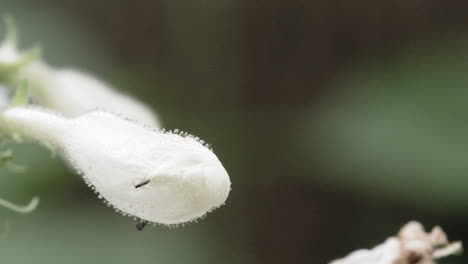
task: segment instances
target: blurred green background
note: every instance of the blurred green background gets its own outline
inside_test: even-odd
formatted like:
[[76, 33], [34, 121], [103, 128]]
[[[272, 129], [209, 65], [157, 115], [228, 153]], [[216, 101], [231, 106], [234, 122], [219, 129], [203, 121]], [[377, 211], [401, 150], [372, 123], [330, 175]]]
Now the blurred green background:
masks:
[[[19, 26], [23, 48], [39, 41], [44, 48], [44, 60], [57, 67], [74, 67], [90, 72], [150, 105], [158, 112], [166, 128], [188, 131], [210, 142], [231, 176], [232, 191], [226, 204], [201, 221], [174, 229], [160, 226], [137, 232], [132, 219], [121, 216], [105, 206], [60, 158], [52, 159], [47, 150], [35, 144], [15, 146], [15, 161], [28, 166], [27, 173], [15, 174], [4, 169], [0, 170], [0, 196], [21, 204], [37, 194], [42, 198], [40, 207], [30, 215], [19, 215], [0, 208], [0, 263], [178, 263], [326, 263], [359, 248], [368, 248], [383, 242], [409, 220], [419, 220], [428, 228], [440, 223], [451, 239], [468, 241], [468, 87], [468, 1], [382, 1], [226, 0], [90, 1], [78, 0], [0, 0], [0, 12], [14, 15]], [[467, 263], [466, 256], [446, 258], [442, 263]]]

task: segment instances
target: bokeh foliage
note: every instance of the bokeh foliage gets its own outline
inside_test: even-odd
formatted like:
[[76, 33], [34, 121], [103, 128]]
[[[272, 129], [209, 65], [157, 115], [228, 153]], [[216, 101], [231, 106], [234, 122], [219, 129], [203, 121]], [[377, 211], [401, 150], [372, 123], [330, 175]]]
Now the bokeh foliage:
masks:
[[[166, 128], [188, 131], [210, 142], [231, 176], [233, 188], [226, 205], [199, 222], [175, 230], [157, 226], [137, 233], [132, 219], [121, 216], [100, 202], [77, 175], [59, 158], [52, 158], [46, 148], [33, 143], [12, 146], [15, 161], [29, 168], [23, 175], [0, 169], [0, 196], [21, 204], [38, 194], [42, 200], [37, 211], [27, 217], [0, 209], [0, 228], [8, 222], [8, 234], [0, 238], [0, 262], [11, 263], [288, 263], [323, 263], [353, 250], [378, 244], [409, 220], [418, 219], [428, 227], [440, 223], [452, 238], [468, 241], [465, 187], [467, 182], [466, 104], [467, 74], [466, 15], [463, 3], [378, 1], [238, 1], [220, 0], [180, 1], [165, 0], [138, 3], [127, 1], [0, 0], [0, 11], [15, 15], [20, 31], [20, 46], [26, 48], [37, 42], [42, 43], [44, 60], [57, 67], [76, 67], [90, 72], [149, 104], [160, 114]], [[444, 263], [466, 263], [465, 257], [447, 259]]]

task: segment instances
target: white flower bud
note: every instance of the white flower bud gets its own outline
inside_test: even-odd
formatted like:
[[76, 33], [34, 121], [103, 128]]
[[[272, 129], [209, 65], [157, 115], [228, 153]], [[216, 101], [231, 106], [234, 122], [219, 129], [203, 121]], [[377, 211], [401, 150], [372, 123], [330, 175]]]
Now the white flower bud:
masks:
[[419, 222], [411, 221], [404, 226], [396, 237], [390, 237], [382, 244], [370, 249], [363, 249], [355, 251], [344, 258], [332, 262], [329, 264], [412, 264], [416, 263], [425, 264], [436, 264], [435, 260], [452, 255], [461, 253], [463, 247], [460, 241], [449, 243], [445, 232], [438, 226], [434, 227], [431, 232], [426, 233], [423, 227]]
[[29, 83], [29, 90], [32, 98], [37, 104], [59, 112], [66, 116], [71, 117], [78, 116], [91, 110], [100, 109], [122, 115], [143, 124], [151, 126], [155, 128], [160, 128], [160, 124], [157, 116], [150, 108], [137, 100], [131, 97], [118, 92], [109, 85], [101, 81], [96, 79], [90, 75], [73, 69], [53, 69], [41, 62], [35, 62], [23, 68], [20, 74], [21, 78], [27, 79]]
[[2, 45], [0, 45], [0, 79], [5, 81], [15, 79], [26, 79], [29, 84], [29, 92], [34, 102], [44, 107], [49, 108], [62, 114], [69, 117], [74, 117], [95, 109], [101, 109], [125, 116], [146, 125], [156, 128], [160, 128], [160, 124], [157, 116], [152, 110], [142, 103], [131, 97], [118, 92], [108, 84], [101, 81], [88, 74], [72, 69], [55, 69], [51, 67], [44, 62], [36, 59], [39, 54], [39, 50], [35, 49], [23, 53], [16, 48], [17, 43], [16, 30], [12, 18], [6, 18], [7, 28], [7, 35]]
[[21, 57], [20, 54], [15, 47], [11, 41], [6, 41], [0, 46], [0, 51], [1, 65], [6, 68], [6, 67], [10, 67], [12, 66], [19, 61]]
[[123, 213], [131, 215], [147, 221], [165, 224], [176, 224], [194, 220], [224, 203], [230, 190], [230, 180], [226, 171], [214, 153], [192, 136], [153, 130], [104, 111], [93, 111], [74, 118], [66, 118], [38, 108], [26, 107], [14, 107], [5, 110], [2, 115], [2, 125], [10, 131], [27, 137], [54, 145], [62, 149], [66, 157], [81, 174], [87, 183], [92, 187], [111, 205]]
[[372, 249], [361, 249], [354, 252], [345, 258], [340, 260], [335, 260], [329, 264], [394, 264], [399, 257], [400, 253], [400, 244], [397, 238], [388, 238], [383, 244], [379, 245]]

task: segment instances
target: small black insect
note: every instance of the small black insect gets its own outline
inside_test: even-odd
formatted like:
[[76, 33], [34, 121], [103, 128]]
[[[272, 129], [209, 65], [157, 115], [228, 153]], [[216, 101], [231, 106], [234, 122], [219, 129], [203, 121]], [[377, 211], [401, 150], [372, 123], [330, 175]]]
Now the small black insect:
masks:
[[138, 219], [136, 226], [136, 227], [138, 231], [142, 231], [145, 226], [146, 226], [148, 222], [147, 221], [139, 220]]
[[151, 181], [149, 180], [144, 180], [144, 181], [136, 185], [135, 186], [136, 189], [146, 185]]

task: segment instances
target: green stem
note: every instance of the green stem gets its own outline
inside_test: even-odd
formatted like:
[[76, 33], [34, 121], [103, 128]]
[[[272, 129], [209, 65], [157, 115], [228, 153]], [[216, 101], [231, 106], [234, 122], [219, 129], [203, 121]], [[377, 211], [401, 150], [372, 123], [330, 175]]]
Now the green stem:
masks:
[[19, 206], [12, 203], [8, 201], [1, 198], [0, 199], [0, 206], [2, 206], [13, 211], [18, 213], [25, 214], [29, 213], [35, 210], [37, 207], [39, 203], [39, 197], [33, 197], [31, 201], [27, 205], [23, 206]]
[[17, 47], [16, 46], [18, 42], [18, 37], [16, 23], [14, 18], [10, 15], [5, 15], [4, 17], [3, 15], [3, 20], [6, 26], [6, 36], [4, 40], [4, 43], [13, 47]]

